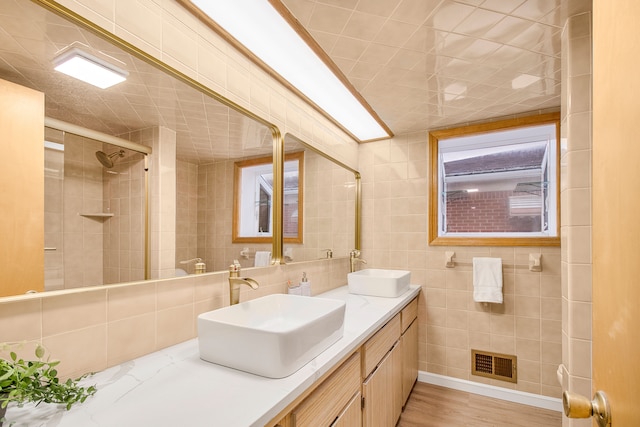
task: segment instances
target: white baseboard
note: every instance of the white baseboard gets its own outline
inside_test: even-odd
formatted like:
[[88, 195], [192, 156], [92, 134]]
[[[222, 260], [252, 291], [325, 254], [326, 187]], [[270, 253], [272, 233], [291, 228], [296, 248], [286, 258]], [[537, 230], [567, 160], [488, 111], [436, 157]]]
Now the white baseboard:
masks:
[[555, 398], [514, 390], [499, 387], [441, 375], [420, 371], [418, 372], [418, 381], [485, 396], [512, 402], [560, 412], [562, 411], [562, 403], [561, 399]]

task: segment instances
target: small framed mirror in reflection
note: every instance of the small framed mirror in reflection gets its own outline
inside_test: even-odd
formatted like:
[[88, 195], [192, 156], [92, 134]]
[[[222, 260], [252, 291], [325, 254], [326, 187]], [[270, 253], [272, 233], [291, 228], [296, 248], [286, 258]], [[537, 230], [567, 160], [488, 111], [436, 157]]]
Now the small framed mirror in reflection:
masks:
[[[270, 241], [272, 236], [273, 200], [273, 163], [271, 157], [263, 157], [234, 162], [234, 184], [233, 243], [258, 243]], [[284, 242], [289, 243], [303, 243], [303, 224], [304, 164], [304, 151], [286, 154], [284, 168], [283, 224]]]

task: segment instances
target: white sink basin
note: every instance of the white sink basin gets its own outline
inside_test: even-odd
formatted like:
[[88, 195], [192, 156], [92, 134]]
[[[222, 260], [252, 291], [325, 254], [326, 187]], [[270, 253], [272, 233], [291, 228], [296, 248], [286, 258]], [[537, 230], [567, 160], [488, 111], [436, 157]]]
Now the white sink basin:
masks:
[[197, 319], [200, 356], [203, 360], [269, 378], [281, 378], [291, 375], [341, 338], [343, 334], [345, 307], [344, 301], [284, 294], [274, 294], [198, 315]]
[[391, 297], [397, 297], [406, 292], [409, 288], [411, 272], [403, 270], [381, 269], [366, 269], [348, 274], [348, 289], [350, 293], [370, 296]]

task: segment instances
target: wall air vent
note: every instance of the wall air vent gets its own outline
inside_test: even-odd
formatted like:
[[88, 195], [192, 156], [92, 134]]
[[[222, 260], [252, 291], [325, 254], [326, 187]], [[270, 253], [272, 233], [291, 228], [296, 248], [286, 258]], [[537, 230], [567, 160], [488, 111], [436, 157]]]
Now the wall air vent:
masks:
[[517, 383], [517, 356], [475, 350], [471, 350], [472, 370], [472, 374], [475, 375], [510, 382]]

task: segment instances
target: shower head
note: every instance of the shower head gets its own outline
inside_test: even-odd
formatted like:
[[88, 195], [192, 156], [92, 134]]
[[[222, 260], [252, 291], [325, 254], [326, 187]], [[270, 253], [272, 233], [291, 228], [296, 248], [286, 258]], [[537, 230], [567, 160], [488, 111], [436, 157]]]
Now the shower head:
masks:
[[95, 153], [96, 157], [103, 166], [107, 168], [112, 168], [114, 164], [114, 159], [117, 157], [124, 157], [126, 151], [120, 150], [107, 155], [102, 151], [98, 151]]

